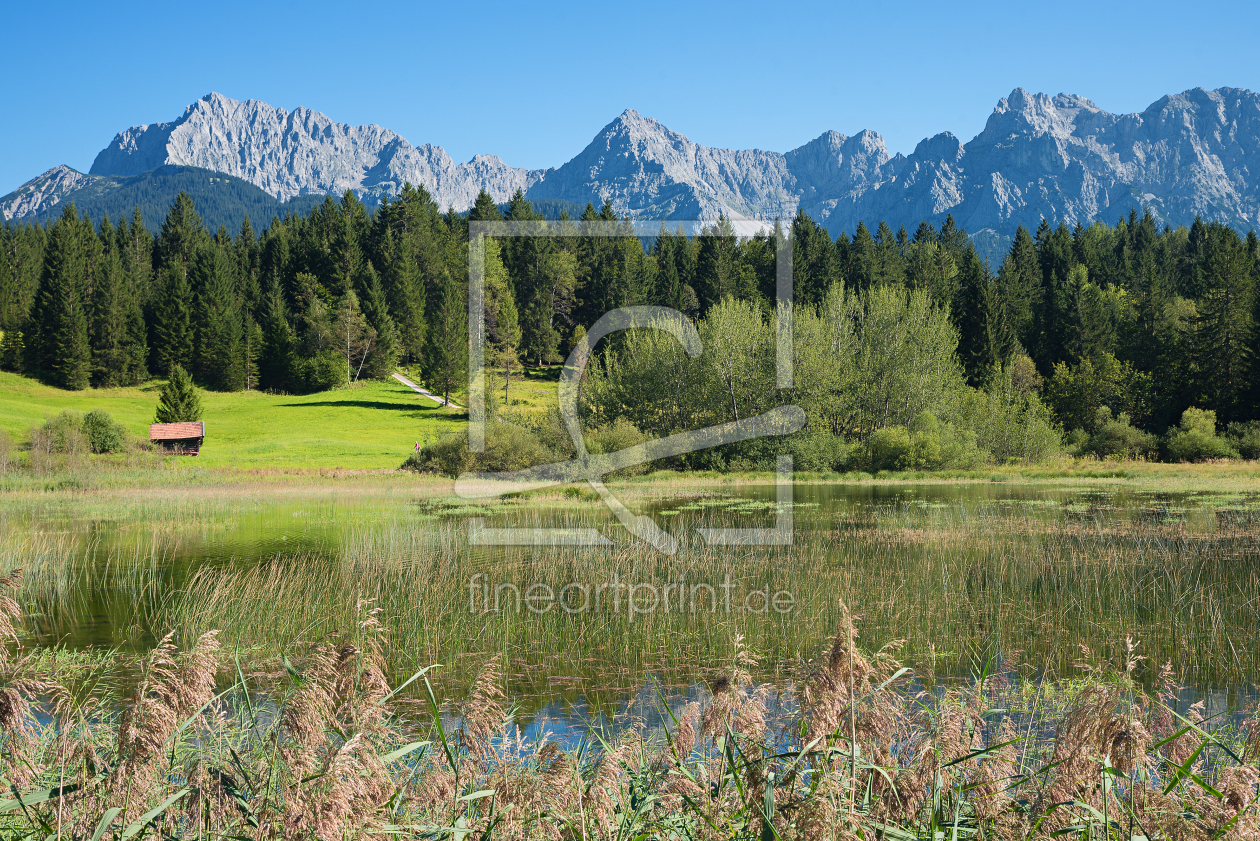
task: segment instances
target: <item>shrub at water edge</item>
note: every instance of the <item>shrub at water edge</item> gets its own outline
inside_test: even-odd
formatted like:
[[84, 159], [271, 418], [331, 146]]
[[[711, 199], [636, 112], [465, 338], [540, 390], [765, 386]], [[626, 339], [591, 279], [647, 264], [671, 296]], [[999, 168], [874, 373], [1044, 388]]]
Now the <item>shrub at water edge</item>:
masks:
[[1183, 412], [1180, 425], [1169, 432], [1166, 443], [1166, 449], [1171, 460], [1181, 462], [1196, 462], [1211, 459], [1238, 458], [1239, 454], [1227, 441], [1216, 435], [1216, 414], [1214, 410], [1202, 410], [1191, 406]]

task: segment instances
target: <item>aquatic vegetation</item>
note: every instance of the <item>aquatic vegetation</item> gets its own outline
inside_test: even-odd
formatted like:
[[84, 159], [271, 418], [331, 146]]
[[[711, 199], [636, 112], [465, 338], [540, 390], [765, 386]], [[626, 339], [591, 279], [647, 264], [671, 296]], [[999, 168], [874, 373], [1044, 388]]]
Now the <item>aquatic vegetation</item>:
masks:
[[[1196, 495], [1160, 495], [1074, 483], [1066, 492], [1043, 485], [797, 485], [794, 544], [789, 547], [705, 546], [694, 529], [772, 524], [779, 507], [770, 483], [704, 491], [636, 481], [620, 486], [628, 504], [653, 516], [681, 541], [678, 553], [667, 557], [627, 538], [600, 503], [558, 489], [468, 508], [433, 482], [395, 486], [364, 476], [363, 482], [279, 485], [260, 496], [253, 486], [45, 497], [0, 508], [0, 575], [23, 566], [24, 638], [41, 646], [97, 646], [142, 654], [174, 628], [182, 646], [215, 629], [226, 648], [248, 660], [299, 649], [351, 623], [357, 599], [374, 599], [391, 631], [381, 649], [391, 680], [434, 661], [448, 664], [435, 679], [443, 692], [466, 687], [481, 660], [499, 654], [511, 665], [508, 690], [529, 706], [582, 701], [612, 711], [651, 674], [667, 687], [685, 687], [704, 678], [696, 665], [730, 657], [732, 633], [739, 632], [758, 661], [758, 680], [777, 680], [801, 652], [815, 649], [837, 624], [842, 602], [860, 613], [873, 644], [904, 638], [903, 657], [927, 676], [964, 677], [977, 657], [1020, 650], [1025, 670], [1054, 677], [1072, 673], [1076, 641], [1110, 656], [1127, 634], [1143, 639], [1152, 662], [1171, 661], [1178, 679], [1203, 691], [1250, 686], [1260, 669], [1260, 546], [1251, 512], [1255, 496], [1240, 492], [1201, 502]], [[556, 596], [566, 587], [635, 586], [644, 605], [676, 596], [683, 582], [723, 594], [729, 580], [732, 610], [712, 609], [701, 589], [699, 611], [602, 609], [570, 613], [556, 599], [545, 613], [496, 603], [536, 585]], [[467, 515], [501, 527], [600, 528], [616, 545], [487, 547], [470, 544]], [[791, 612], [764, 611], [764, 596], [790, 592]], [[1156, 673], [1143, 667], [1136, 678], [1150, 685]]]
[[[120, 704], [94, 691], [92, 666], [32, 679], [26, 658], [0, 649], [0, 767], [15, 796], [0, 803], [0, 831], [9, 838], [344, 839], [390, 835], [421, 838], [600, 839], [667, 837], [680, 839], [1027, 838], [1253, 838], [1260, 830], [1256, 786], [1260, 773], [1260, 715], [1179, 704], [1169, 668], [1148, 694], [1132, 678], [1144, 655], [1127, 639], [1120, 660], [1109, 664], [1085, 653], [1076, 679], [1029, 685], [992, 660], [956, 688], [924, 695], [892, 643], [875, 651], [859, 648], [857, 623], [844, 609], [833, 641], [797, 668], [785, 690], [796, 702], [770, 713], [771, 686], [753, 679], [757, 664], [738, 634], [700, 699], [669, 707], [663, 729], [632, 721], [561, 744], [544, 733], [528, 738], [515, 722], [502, 658], [486, 658], [461, 702], [439, 701], [426, 666], [392, 687], [386, 676], [380, 608], [360, 601], [354, 624], [250, 676], [210, 630], [182, 649], [167, 636], [144, 659], [140, 678]], [[0, 632], [10, 637], [20, 616], [14, 599], [0, 596]]]

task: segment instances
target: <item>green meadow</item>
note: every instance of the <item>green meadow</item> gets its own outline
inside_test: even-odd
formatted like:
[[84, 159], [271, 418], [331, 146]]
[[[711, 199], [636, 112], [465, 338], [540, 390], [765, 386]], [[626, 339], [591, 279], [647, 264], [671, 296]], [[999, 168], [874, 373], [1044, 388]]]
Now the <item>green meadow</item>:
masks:
[[[307, 395], [278, 395], [252, 391], [229, 393], [205, 391], [202, 396], [207, 437], [196, 463], [202, 467], [250, 469], [394, 469], [405, 459], [417, 440], [433, 439], [457, 430], [466, 413], [444, 407], [392, 380], [364, 382], [350, 387]], [[19, 442], [27, 440], [29, 429], [67, 408], [82, 413], [103, 408], [136, 439], [147, 440], [149, 423], [153, 422], [161, 381], [152, 381], [137, 387], [67, 391], [16, 374], [0, 373], [0, 427]]]

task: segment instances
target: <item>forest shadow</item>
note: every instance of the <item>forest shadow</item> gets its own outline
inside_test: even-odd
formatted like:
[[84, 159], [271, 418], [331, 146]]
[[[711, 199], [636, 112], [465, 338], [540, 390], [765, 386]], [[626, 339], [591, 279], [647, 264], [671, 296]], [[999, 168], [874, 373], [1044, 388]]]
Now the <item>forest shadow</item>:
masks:
[[[277, 404], [282, 407], [309, 408], [336, 407], [347, 407], [410, 412], [420, 414], [436, 412], [441, 406], [424, 406], [416, 404], [395, 403], [373, 400], [339, 400], [335, 401], [309, 402], [294, 402]], [[453, 419], [467, 419], [467, 412], [459, 415], [449, 415]]]

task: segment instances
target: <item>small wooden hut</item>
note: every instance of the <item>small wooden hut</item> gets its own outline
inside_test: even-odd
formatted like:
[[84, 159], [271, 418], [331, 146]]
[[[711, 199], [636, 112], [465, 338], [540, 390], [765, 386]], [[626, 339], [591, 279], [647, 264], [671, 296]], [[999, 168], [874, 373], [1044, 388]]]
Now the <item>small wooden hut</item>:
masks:
[[150, 425], [150, 441], [159, 447], [171, 453], [197, 456], [204, 437], [204, 421], [165, 424], [155, 423]]

